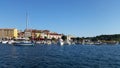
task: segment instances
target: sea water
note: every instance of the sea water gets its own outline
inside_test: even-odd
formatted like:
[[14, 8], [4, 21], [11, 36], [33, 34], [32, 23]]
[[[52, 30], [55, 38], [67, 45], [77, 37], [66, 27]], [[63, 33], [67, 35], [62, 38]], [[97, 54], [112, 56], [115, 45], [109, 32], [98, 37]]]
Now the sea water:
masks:
[[26, 46], [16, 46], [4, 44], [0, 44], [0, 68], [120, 68], [120, 45], [93, 45], [70, 45], [61, 46], [55, 45], [44, 45]]

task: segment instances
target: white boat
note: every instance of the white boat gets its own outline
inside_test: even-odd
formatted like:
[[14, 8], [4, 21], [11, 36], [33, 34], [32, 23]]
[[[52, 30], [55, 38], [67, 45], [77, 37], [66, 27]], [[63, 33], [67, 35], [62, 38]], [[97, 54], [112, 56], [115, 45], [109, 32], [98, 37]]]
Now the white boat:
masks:
[[9, 44], [13, 44], [14, 42], [14, 40], [10, 40], [6, 43]]
[[38, 41], [34, 42], [37, 44], [41, 44], [43, 42]]
[[9, 41], [4, 41], [4, 40], [0, 42], [3, 44], [7, 44], [8, 42]]
[[66, 40], [64, 43], [64, 45], [71, 45], [71, 41], [70, 40]]
[[62, 46], [63, 44], [64, 46], [64, 43], [62, 39], [59, 39], [57, 44]]
[[14, 40], [16, 41], [12, 44], [15, 45], [24, 45], [22, 46], [27, 45], [34, 45], [34, 42], [33, 44], [30, 40], [29, 42], [26, 38], [18, 38]]

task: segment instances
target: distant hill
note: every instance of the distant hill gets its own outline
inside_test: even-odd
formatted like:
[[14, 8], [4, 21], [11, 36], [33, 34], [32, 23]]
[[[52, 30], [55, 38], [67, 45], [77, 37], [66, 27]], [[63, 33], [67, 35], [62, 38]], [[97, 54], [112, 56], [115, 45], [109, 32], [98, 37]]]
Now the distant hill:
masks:
[[120, 34], [116, 34], [112, 35], [102, 35], [94, 37], [88, 38], [94, 41], [100, 40], [111, 41], [120, 41]]

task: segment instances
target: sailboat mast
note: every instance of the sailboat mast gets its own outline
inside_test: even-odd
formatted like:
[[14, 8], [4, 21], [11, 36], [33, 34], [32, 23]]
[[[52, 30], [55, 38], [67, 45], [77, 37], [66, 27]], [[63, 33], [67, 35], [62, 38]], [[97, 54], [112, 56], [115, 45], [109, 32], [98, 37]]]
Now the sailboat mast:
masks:
[[28, 13], [26, 11], [26, 31], [28, 28]]

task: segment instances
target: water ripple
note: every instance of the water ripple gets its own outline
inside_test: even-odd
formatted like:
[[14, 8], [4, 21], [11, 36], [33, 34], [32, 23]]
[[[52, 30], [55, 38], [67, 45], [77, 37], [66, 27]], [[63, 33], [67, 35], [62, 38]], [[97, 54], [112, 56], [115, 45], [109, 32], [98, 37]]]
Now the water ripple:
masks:
[[59, 46], [55, 45], [47, 46], [48, 45], [43, 46], [37, 45], [33, 47], [34, 46], [20, 46], [0, 45], [0, 68], [120, 68], [120, 51], [120, 46], [83, 46], [79, 45], [69, 46]]

